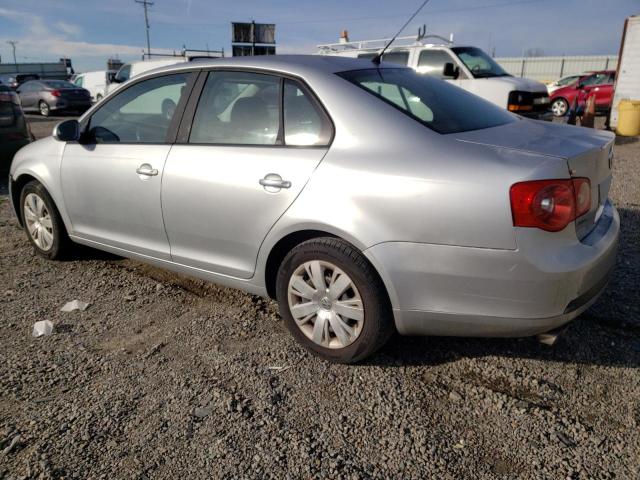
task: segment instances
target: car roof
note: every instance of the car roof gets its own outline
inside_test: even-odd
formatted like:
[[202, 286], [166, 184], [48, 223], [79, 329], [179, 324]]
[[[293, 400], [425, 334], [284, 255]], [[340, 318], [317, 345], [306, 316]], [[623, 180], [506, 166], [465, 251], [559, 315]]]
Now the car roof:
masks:
[[[303, 77], [316, 75], [329, 74], [351, 70], [357, 70], [376, 67], [370, 60], [347, 57], [319, 55], [274, 55], [270, 56], [249, 56], [245, 57], [205, 58], [195, 59], [191, 61], [158, 68], [145, 72], [134, 78], [141, 78], [145, 76], [160, 73], [213, 67], [246, 68], [253, 69], [270, 70], [298, 75]], [[381, 62], [379, 68], [410, 69], [398, 64]]]

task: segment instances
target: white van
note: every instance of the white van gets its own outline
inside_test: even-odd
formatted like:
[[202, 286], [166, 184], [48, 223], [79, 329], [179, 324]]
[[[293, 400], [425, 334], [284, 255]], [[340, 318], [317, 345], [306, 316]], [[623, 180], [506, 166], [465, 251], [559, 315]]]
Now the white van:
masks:
[[108, 86], [111, 82], [116, 74], [116, 70], [108, 70], [104, 71], [94, 71], [82, 73], [75, 75], [73, 81], [74, 84], [89, 91], [91, 95], [92, 101], [97, 102], [101, 100], [106, 95]]
[[169, 58], [136, 61], [124, 64], [117, 72], [113, 80], [108, 89], [108, 93], [110, 93], [119, 87], [119, 85], [136, 76], [144, 72], [157, 68], [172, 65], [189, 61], [189, 58], [184, 56], [173, 56]]
[[[479, 48], [471, 46], [455, 46], [452, 41], [436, 35], [413, 37], [399, 37], [383, 56], [382, 61], [410, 66], [420, 73], [444, 79], [461, 87], [501, 107], [530, 118], [552, 120], [552, 115], [549, 111], [550, 102], [547, 87], [540, 82], [512, 76], [502, 69], [492, 58]], [[343, 39], [340, 43], [318, 45], [318, 54], [373, 59], [391, 39], [385, 39], [353, 42]], [[440, 43], [425, 43], [426, 38], [436, 38]]]

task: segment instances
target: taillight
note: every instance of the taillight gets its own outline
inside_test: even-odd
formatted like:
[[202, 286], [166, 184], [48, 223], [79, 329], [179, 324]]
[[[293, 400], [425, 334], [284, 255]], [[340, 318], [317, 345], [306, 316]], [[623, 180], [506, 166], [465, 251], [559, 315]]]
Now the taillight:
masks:
[[590, 210], [591, 200], [591, 190], [589, 178], [575, 178], [571, 179], [529, 181], [513, 184], [510, 189], [510, 199], [514, 226], [523, 227], [532, 227], [554, 232], [562, 230], [570, 223]]
[[60, 97], [61, 95], [61, 94], [60, 90], [53, 90], [49, 93], [55, 97]]

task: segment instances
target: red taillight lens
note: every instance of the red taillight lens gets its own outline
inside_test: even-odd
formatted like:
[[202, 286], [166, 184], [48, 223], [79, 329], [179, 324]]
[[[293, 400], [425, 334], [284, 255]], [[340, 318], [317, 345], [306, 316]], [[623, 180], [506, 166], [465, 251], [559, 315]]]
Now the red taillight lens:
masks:
[[54, 96], [56, 97], [60, 97], [61, 94], [60, 90], [52, 90], [50, 93]]
[[546, 180], [523, 182], [515, 184], [510, 188], [510, 197], [514, 226], [539, 228], [544, 230], [553, 232], [563, 230], [569, 223], [590, 210], [590, 182], [586, 177], [567, 180]]

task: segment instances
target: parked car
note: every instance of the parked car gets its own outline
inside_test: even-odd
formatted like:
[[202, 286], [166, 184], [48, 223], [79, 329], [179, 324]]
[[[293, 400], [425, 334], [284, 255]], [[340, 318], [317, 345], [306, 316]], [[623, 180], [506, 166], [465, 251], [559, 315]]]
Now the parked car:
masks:
[[107, 93], [108, 86], [114, 79], [117, 72], [114, 70], [107, 70], [105, 71], [95, 71], [78, 74], [73, 78], [73, 83], [78, 87], [83, 88], [89, 91], [91, 96], [92, 101], [97, 102], [101, 100]]
[[[354, 363], [382, 346], [394, 329], [403, 334], [478, 336], [522, 336], [546, 332], [566, 324], [592, 305], [605, 287], [615, 261], [620, 219], [608, 197], [614, 139], [613, 133], [522, 118], [450, 84], [397, 65], [345, 58], [312, 56], [271, 56], [222, 59], [176, 65], [135, 77], [80, 118], [59, 123], [53, 135], [20, 150], [11, 169], [10, 194], [15, 211], [37, 253], [48, 259], [60, 258], [74, 241], [256, 294], [277, 298], [286, 326], [302, 345], [328, 360]], [[168, 117], [161, 108], [166, 99], [177, 105]]]
[[37, 111], [43, 116], [48, 116], [53, 112], [74, 112], [83, 113], [92, 105], [90, 93], [87, 89], [80, 88], [69, 82], [61, 80], [38, 80], [27, 82], [21, 85], [17, 91], [19, 95], [24, 111]]
[[8, 86], [0, 85], [0, 171], [5, 182], [12, 159], [18, 150], [33, 140], [33, 138], [24, 117], [17, 94]]
[[4, 74], [0, 75], [0, 84], [7, 86], [14, 90], [15, 90], [22, 84], [26, 82], [32, 80], [36, 80], [40, 77], [36, 74], [20, 74], [14, 73], [12, 74]]
[[566, 86], [575, 84], [579, 80], [581, 76], [584, 76], [584, 74], [573, 75], [565, 76], [553, 82], [547, 84], [547, 89], [549, 94], [551, 94], [558, 89]]
[[[545, 85], [534, 80], [514, 77], [507, 72], [481, 49], [473, 46], [458, 46], [441, 37], [433, 35], [425, 37], [402, 37], [397, 39], [383, 56], [383, 61], [412, 67], [419, 73], [446, 80], [503, 108], [526, 117], [551, 121], [552, 116], [549, 110], [549, 95]], [[318, 46], [318, 53], [322, 55], [330, 55], [368, 59], [375, 58], [389, 39], [382, 40], [343, 42]]]
[[551, 95], [551, 109], [554, 115], [558, 117], [566, 115], [576, 98], [577, 100], [578, 110], [583, 108], [587, 98], [591, 95], [595, 95], [595, 104], [597, 112], [605, 112], [609, 110], [613, 98], [615, 79], [615, 71], [611, 70], [594, 72], [581, 76], [577, 82], [555, 90]]

